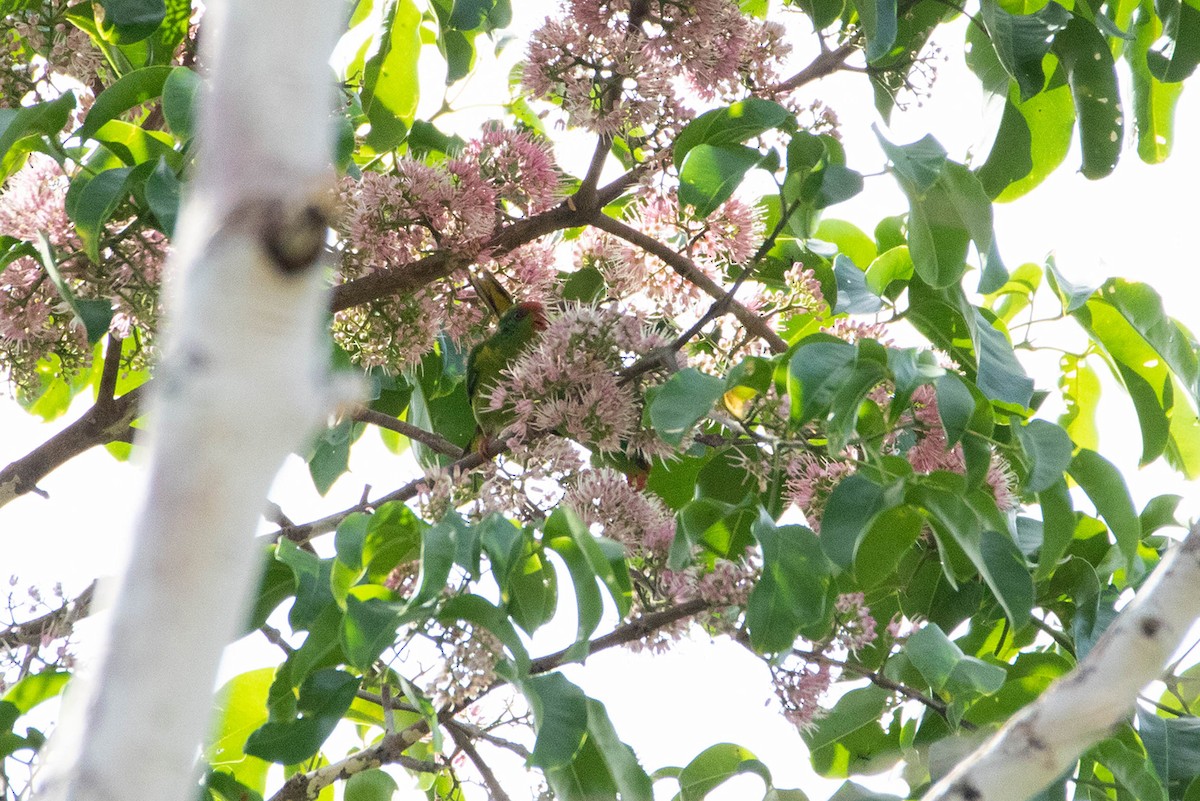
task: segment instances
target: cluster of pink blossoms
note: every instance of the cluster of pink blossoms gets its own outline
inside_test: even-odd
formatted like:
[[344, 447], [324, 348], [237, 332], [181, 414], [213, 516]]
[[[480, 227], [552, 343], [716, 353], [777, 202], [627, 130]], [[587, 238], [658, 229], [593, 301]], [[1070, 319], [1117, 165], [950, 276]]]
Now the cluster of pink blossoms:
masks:
[[829, 459], [805, 451], [792, 456], [786, 467], [787, 482], [785, 486], [786, 497], [804, 513], [809, 526], [815, 532], [819, 533], [821, 518], [828, 499], [841, 480], [854, 472], [854, 462]]
[[573, 510], [586, 525], [599, 527], [605, 536], [620, 543], [625, 547], [627, 555], [635, 559], [664, 561], [675, 535], [675, 519], [660, 500], [641, 492], [631, 485], [625, 476], [616, 470], [603, 469], [583, 471], [568, 489], [561, 504]]
[[[752, 256], [762, 239], [762, 223], [756, 210], [736, 198], [726, 202], [705, 219], [696, 219], [680, 206], [676, 190], [644, 190], [624, 211], [625, 220], [634, 228], [690, 258], [703, 273], [715, 281], [723, 282], [727, 267], [745, 262]], [[580, 240], [577, 255], [581, 264], [595, 267], [603, 274], [611, 291], [633, 307], [650, 316], [673, 320], [686, 314], [697, 314], [706, 296], [692, 282], [685, 280], [659, 258], [625, 241], [595, 229], [589, 229]]]
[[877, 639], [877, 623], [865, 601], [865, 595], [861, 592], [840, 594], [834, 604], [839, 623], [836, 642], [850, 652], [856, 652], [868, 646]]
[[[20, 171], [10, 178], [0, 196], [0, 234], [33, 243], [44, 234], [54, 251], [57, 265], [72, 292], [77, 298], [112, 300], [114, 314], [110, 329], [119, 336], [129, 336], [136, 328], [146, 341], [157, 315], [158, 291], [167, 245], [165, 236], [151, 229], [112, 223], [107, 232], [113, 236], [102, 251], [100, 264], [90, 262], [64, 208], [68, 181], [54, 160], [36, 153]], [[0, 361], [18, 386], [32, 382], [38, 361], [53, 354], [59, 358], [67, 374], [88, 364], [91, 354], [83, 329], [37, 259], [25, 255], [8, 264], [0, 274]]]
[[[911, 409], [913, 419], [917, 427], [917, 441], [904, 455], [917, 473], [929, 473], [941, 470], [958, 473], [966, 473], [966, 466], [961, 444], [948, 449], [945, 431], [939, 415], [935, 388], [930, 385], [922, 385], [913, 393]], [[1017, 483], [1011, 468], [1001, 456], [993, 454], [985, 481], [993, 493], [998, 508], [1002, 511], [1009, 511], [1017, 508], [1020, 503], [1015, 491]]]
[[805, 730], [813, 726], [816, 719], [822, 712], [820, 700], [832, 684], [833, 678], [830, 668], [825, 662], [802, 662], [793, 667], [786, 660], [784, 665], [772, 668], [772, 684], [784, 717], [798, 729]]
[[[492, 259], [486, 251], [487, 243], [503, 219], [541, 212], [560, 200], [561, 175], [545, 142], [526, 132], [488, 126], [479, 138], [470, 142], [459, 156], [434, 165], [402, 157], [390, 173], [366, 172], [359, 179], [343, 178], [341, 191], [344, 213], [338, 228], [342, 251], [341, 278], [347, 281], [382, 270], [400, 268], [438, 251], [481, 262], [509, 285], [515, 297], [542, 299], [552, 288], [556, 274], [553, 253], [546, 244], [532, 243]], [[400, 371], [428, 352], [442, 330], [462, 345], [482, 331], [483, 314], [471, 302], [475, 295], [462, 278], [451, 277], [405, 297], [389, 297], [336, 313], [334, 339], [364, 366]]]
[[504, 379], [495, 386], [488, 400], [491, 410], [510, 410], [514, 420], [507, 430], [511, 447], [538, 433], [556, 433], [598, 451], [648, 456], [659, 453], [663, 446], [641, 428], [642, 412], [640, 394], [632, 384], [621, 379], [619, 372], [636, 358], [667, 344], [668, 340], [645, 325], [641, 319], [607, 307], [571, 306], [551, 321], [534, 346], [525, 352], [505, 371]]
[[564, 0], [558, 17], [550, 19], [532, 35], [522, 83], [533, 96], [559, 101], [573, 123], [598, 133], [625, 134], [636, 131], [645, 136], [680, 126], [692, 116], [682, 99], [688, 89], [704, 99], [734, 99], [749, 89], [763, 90], [777, 81], [779, 68], [788, 51], [780, 24], [747, 18], [734, 0]]

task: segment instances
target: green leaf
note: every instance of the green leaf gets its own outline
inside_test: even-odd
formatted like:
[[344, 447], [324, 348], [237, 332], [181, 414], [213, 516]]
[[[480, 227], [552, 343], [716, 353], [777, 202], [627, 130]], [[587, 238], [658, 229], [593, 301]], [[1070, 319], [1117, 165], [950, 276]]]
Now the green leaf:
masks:
[[[947, 449], [951, 448], [962, 440], [967, 431], [972, 429], [972, 424], [976, 416], [977, 408], [976, 399], [963, 378], [954, 373], [948, 373], [936, 379], [935, 384], [939, 418], [945, 432]], [[990, 407], [986, 410], [990, 421]]]
[[54, 670], [45, 670], [38, 673], [25, 676], [10, 687], [3, 696], [3, 701], [12, 704], [20, 715], [26, 714], [40, 704], [61, 694], [71, 676], [70, 672]]
[[[1145, 164], [1163, 163], [1170, 153], [1173, 135], [1175, 109], [1183, 87], [1181, 83], [1165, 83], [1155, 77], [1149, 66], [1151, 47], [1162, 32], [1162, 23], [1152, 11], [1149, 0], [1144, 1], [1134, 19], [1132, 30], [1134, 41], [1126, 55], [1132, 74], [1131, 86], [1138, 154]], [[1159, 74], [1165, 74], [1165, 65], [1159, 62]], [[1191, 47], [1193, 43], [1189, 42], [1184, 47]]]
[[388, 774], [377, 768], [373, 768], [351, 775], [346, 782], [344, 790], [344, 801], [390, 801], [398, 791], [398, 786], [395, 780]]
[[1012, 429], [1020, 442], [1029, 463], [1029, 474], [1025, 482], [1025, 489], [1040, 493], [1062, 480], [1062, 476], [1072, 461], [1073, 445], [1069, 437], [1062, 427], [1050, 422], [1036, 419], [1030, 421], [1025, 425], [1013, 424]]
[[296, 704], [298, 715], [295, 719], [284, 721], [268, 721], [250, 735], [245, 744], [245, 753], [268, 761], [289, 765], [297, 764], [315, 755], [351, 705], [361, 681], [351, 674], [335, 669], [324, 669], [311, 674], [301, 686]]
[[872, 126], [876, 136], [892, 165], [893, 172], [917, 195], [921, 195], [928, 191], [939, 180], [947, 160], [947, 152], [932, 135], [927, 135], [918, 141], [910, 144], [901, 146], [895, 145], [885, 139], [876, 127]]
[[725, 382], [719, 378], [703, 373], [693, 368], [686, 368], [673, 374], [654, 396], [649, 408], [650, 425], [662, 439], [670, 444], [678, 446], [699, 420], [711, 412], [714, 404], [725, 392]]
[[1099, 432], [1096, 421], [1096, 412], [1101, 393], [1101, 384], [1097, 374], [1084, 359], [1071, 355], [1064, 355], [1060, 361], [1062, 371], [1058, 383], [1061, 390], [1066, 411], [1059, 419], [1059, 423], [1078, 446], [1097, 450], [1099, 443]]
[[587, 699], [588, 737], [595, 744], [602, 755], [621, 795], [622, 801], [653, 801], [652, 782], [631, 748], [620, 740], [603, 704], [593, 699]]
[[456, 527], [450, 523], [443, 521], [422, 531], [421, 552], [421, 561], [417, 592], [409, 602], [409, 608], [415, 608], [438, 598], [447, 581], [457, 553], [457, 544], [458, 532]]
[[275, 668], [261, 668], [237, 675], [224, 684], [216, 693], [213, 723], [202, 757], [212, 768], [228, 768], [237, 781], [259, 793], [264, 792], [269, 763], [245, 753], [244, 746], [249, 735], [268, 721], [267, 698], [275, 673]]
[[888, 55], [896, 41], [897, 33], [897, 0], [854, 0], [866, 39], [865, 55], [869, 63]]
[[1085, 492], [1107, 524], [1115, 538], [1119, 549], [1130, 567], [1134, 567], [1138, 544], [1141, 538], [1140, 522], [1128, 489], [1119, 471], [1108, 460], [1091, 450], [1081, 449], [1073, 459], [1069, 471], [1071, 476]]
[[530, 761], [532, 765], [547, 770], [565, 767], [573, 760], [582, 746], [587, 735], [589, 713], [587, 696], [558, 671], [527, 678], [519, 684], [529, 703], [534, 715], [536, 738]]
[[192, 69], [185, 67], [178, 67], [171, 70], [162, 87], [162, 107], [164, 116], [172, 132], [181, 140], [187, 140], [195, 136], [198, 104], [202, 83], [200, 76]]
[[602, 537], [594, 536], [572, 511], [565, 507], [560, 507], [554, 511], [547, 520], [545, 527], [546, 537], [553, 542], [565, 537], [572, 539], [586, 560], [589, 569], [607, 588], [621, 618], [629, 613], [632, 603], [632, 589], [628, 568], [624, 559], [624, 549], [620, 544]]
[[349, 664], [362, 671], [370, 671], [382, 652], [395, 643], [398, 629], [409, 616], [405, 615], [400, 605], [390, 602], [390, 592], [376, 584], [351, 588], [344, 599], [345, 614], [341, 622], [339, 642]]
[[[735, 776], [747, 772], [754, 772], [761, 775], [762, 764], [752, 752], [740, 746], [730, 743], [721, 743], [708, 747], [687, 764], [679, 773], [677, 778], [680, 786], [679, 801], [701, 801], [714, 789]], [[769, 788], [772, 784], [769, 773], [763, 778]]]
[[896, 501], [886, 489], [862, 474], [853, 474], [841, 480], [833, 490], [822, 514], [820, 543], [825, 553], [833, 563], [842, 569], [849, 569], [861, 542], [875, 520], [880, 514], [896, 505]]
[[1043, 61], [1050, 48], [1052, 37], [1067, 26], [1071, 16], [1068, 10], [1053, 0], [1034, 13], [1018, 15], [1008, 13], [994, 0], [988, 0], [981, 5], [981, 16], [999, 60], [1018, 85], [1022, 102], [1044, 90], [1046, 79], [1043, 70]]
[[887, 249], [871, 262], [866, 271], [865, 276], [866, 286], [877, 295], [882, 297], [893, 281], [905, 282], [913, 276], [914, 266], [907, 244]]
[[1034, 603], [1034, 590], [1033, 581], [1022, 554], [1008, 534], [985, 528], [982, 533], [980, 550], [982, 563], [987, 567], [981, 571], [986, 582], [1000, 602], [1015, 630], [1023, 627], [1029, 619]]
[[974, 342], [978, 358], [977, 387], [988, 398], [1021, 409], [1028, 409], [1033, 395], [1034, 383], [1014, 354], [1011, 342], [1001, 321], [990, 322], [977, 307], [974, 311]]
[[52, 246], [44, 233], [39, 231], [36, 249], [42, 264], [60, 296], [74, 313], [75, 317], [84, 327], [89, 344], [95, 345], [108, 331], [112, 318], [112, 306], [109, 300], [86, 300], [77, 298], [61, 273], [54, 256]]
[[1139, 708], [1137, 712], [1138, 732], [1158, 777], [1173, 798], [1200, 775], [1200, 718], [1193, 716], [1183, 716], [1171, 719], [1163, 717]]
[[103, 11], [103, 15], [97, 17], [101, 34], [109, 42], [125, 45], [138, 42], [149, 37], [160, 27], [166, 16], [166, 8], [164, 0], [97, 0]]
[[[82, 141], [91, 138], [103, 125], [130, 110], [162, 95], [165, 81], [176, 68], [164, 66], [149, 66], [128, 73], [106, 88], [97, 96], [82, 125], [74, 134]], [[177, 68], [190, 73], [187, 68]]]
[[276, 550], [276, 558], [291, 569], [296, 583], [296, 600], [289, 612], [289, 624], [295, 629], [302, 630], [308, 628], [325, 608], [334, 605], [331, 589], [330, 573], [333, 559], [322, 560], [314, 554], [302, 550], [291, 540], [281, 539]]
[[686, 125], [676, 137], [672, 151], [672, 157], [676, 165], [682, 165], [690, 151], [698, 145], [722, 146], [742, 144], [753, 137], [784, 125], [794, 117], [787, 109], [775, 102], [751, 97], [728, 106], [703, 113]]
[[573, 583], [577, 606], [577, 629], [576, 640], [568, 654], [568, 660], [584, 660], [588, 653], [588, 639], [599, 624], [603, 611], [603, 602], [596, 581], [596, 576], [582, 550], [572, 536], [560, 536], [553, 538], [546, 538], [544, 545], [559, 554], [565, 563]]
[[834, 395], [853, 371], [858, 349], [854, 345], [828, 337], [807, 340], [797, 348], [789, 362], [788, 389], [791, 401], [791, 420], [793, 424], [800, 425], [826, 413]]
[[1158, 17], [1162, 23], [1162, 35], [1149, 49], [1145, 57], [1150, 73], [1158, 80], [1165, 83], [1172, 83], [1182, 81], [1190, 76], [1200, 62], [1200, 12], [1192, 2], [1176, 0], [1156, 0], [1155, 5]]
[[370, 518], [366, 514], [353, 513], [340, 523], [335, 534], [335, 549], [338, 555], [331, 568], [331, 591], [338, 606], [344, 606], [347, 593], [366, 573], [362, 557], [363, 547]]
[[66, 126], [71, 112], [76, 106], [76, 100], [73, 92], [68, 91], [54, 100], [18, 108], [0, 108], [0, 184], [4, 181], [23, 164], [23, 156], [32, 149], [29, 140], [22, 143], [28, 137], [54, 136]]
[[391, 150], [402, 142], [415, 115], [420, 89], [417, 63], [421, 45], [419, 29], [421, 14], [413, 0], [388, 0], [381, 29], [373, 40], [364, 64], [360, 101], [371, 127], [365, 143], [376, 152]]
[[882, 309], [882, 302], [878, 294], [868, 288], [864, 272], [846, 256], [839, 253], [834, 259], [833, 269], [837, 285], [837, 300], [834, 310], [836, 314], [872, 314]]
[[1035, 579], [1040, 582], [1051, 575], [1055, 571], [1058, 562], [1066, 552], [1073, 539], [1076, 523], [1076, 519], [1071, 498], [1065, 479], [1060, 478], [1056, 483], [1038, 493], [1038, 502], [1042, 512], [1043, 537]]
[[955, 675], [965, 663], [969, 666], [970, 676], [978, 692], [988, 693], [995, 692], [1003, 685], [1007, 675], [1004, 669], [966, 655], [954, 642], [950, 641], [940, 627], [934, 623], [928, 623], [910, 636], [905, 646], [905, 652], [912, 664], [921, 674], [935, 692], [940, 692], [950, 686]]
[[762, 159], [762, 154], [756, 149], [739, 145], [713, 145], [702, 143], [691, 148], [683, 162], [680, 171], [679, 199], [681, 203], [694, 206], [697, 217], [705, 218], [731, 197], [749, 170], [757, 166]]
[[1076, 111], [1082, 152], [1082, 173], [1089, 179], [1101, 178], [1111, 173], [1119, 158], [1123, 134], [1122, 108], [1112, 54], [1104, 37], [1093, 24], [1078, 16], [1073, 16], [1067, 26], [1055, 35], [1052, 47], [1066, 71]]
[[777, 527], [763, 509], [751, 529], [763, 552], [763, 567], [761, 577], [749, 596], [745, 617], [751, 645], [758, 653], [779, 653], [790, 649], [801, 629], [823, 623], [832, 611], [832, 566], [822, 551], [817, 537], [807, 528], [800, 526]]
[[471, 623], [473, 626], [485, 629], [495, 635], [508, 650], [520, 676], [528, 673], [530, 660], [524, 644], [512, 625], [504, 611], [481, 596], [467, 593], [454, 596], [446, 601], [439, 613], [439, 619], [445, 622], [461, 620]]
[[167, 163], [165, 158], [160, 158], [152, 173], [147, 177], [144, 189], [146, 202], [158, 223], [158, 227], [169, 237], [173, 236], [181, 198], [181, 184], [175, 172]]
[[890, 694], [886, 689], [873, 685], [848, 691], [826, 714], [819, 718], [811, 728], [801, 733], [807, 747], [812, 752], [841, 740], [856, 731], [879, 720], [887, 705]]
[[1165, 314], [1161, 298], [1155, 290], [1147, 284], [1119, 279], [1109, 279], [1098, 290], [1099, 298], [1120, 312], [1125, 321], [1146, 341], [1184, 383], [1193, 396], [1197, 396], [1197, 383], [1200, 378], [1195, 342], [1178, 323]]
[[1128, 747], [1115, 737], [1110, 737], [1096, 745], [1092, 751], [1098, 761], [1111, 771], [1118, 785], [1129, 791], [1139, 801], [1167, 801], [1167, 792], [1156, 774], [1152, 764], [1148, 763], [1144, 754]]
[[367, 579], [374, 584], [382, 584], [395, 567], [419, 559], [423, 532], [428, 526], [422, 521], [401, 501], [382, 503], [370, 518], [363, 548], [363, 559], [367, 566]]

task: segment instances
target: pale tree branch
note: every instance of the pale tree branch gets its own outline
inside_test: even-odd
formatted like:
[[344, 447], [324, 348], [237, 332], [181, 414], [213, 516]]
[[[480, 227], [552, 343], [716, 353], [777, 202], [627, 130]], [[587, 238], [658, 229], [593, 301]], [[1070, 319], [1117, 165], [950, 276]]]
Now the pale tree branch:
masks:
[[1168, 553], [1131, 603], [1122, 611], [1076, 668], [1049, 687], [1039, 698], [1010, 719], [998, 733], [933, 786], [922, 801], [1026, 801], [1069, 769], [1087, 748], [1110, 734], [1114, 726], [1127, 718], [1141, 689], [1162, 675], [1163, 667], [1184, 640], [1200, 610], [1200, 523]]
[[223, 648], [238, 632], [258, 577], [254, 534], [266, 494], [279, 468], [341, 398], [329, 378], [322, 330], [327, 308], [324, 255], [330, 193], [334, 89], [327, 66], [341, 20], [338, 9], [320, 0], [211, 0], [205, 18], [209, 87], [200, 106], [197, 165], [167, 268], [172, 275], [160, 364], [148, 415], [153, 419], [148, 450], [148, 487], [134, 525], [133, 545], [116, 587], [100, 587], [101, 600], [113, 605], [97, 652], [75, 676], [35, 790], [40, 801], [115, 801], [128, 798], [192, 801], [200, 778], [196, 755], [209, 726], [214, 681]]

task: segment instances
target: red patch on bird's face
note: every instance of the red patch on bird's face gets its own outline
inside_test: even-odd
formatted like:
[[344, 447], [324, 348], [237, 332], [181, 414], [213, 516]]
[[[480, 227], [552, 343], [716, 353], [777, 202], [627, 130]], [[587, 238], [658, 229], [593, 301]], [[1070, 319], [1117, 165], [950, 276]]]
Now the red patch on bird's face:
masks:
[[542, 303], [535, 301], [526, 301], [517, 305], [524, 316], [530, 316], [535, 331], [544, 331], [548, 326], [548, 320], [545, 307]]

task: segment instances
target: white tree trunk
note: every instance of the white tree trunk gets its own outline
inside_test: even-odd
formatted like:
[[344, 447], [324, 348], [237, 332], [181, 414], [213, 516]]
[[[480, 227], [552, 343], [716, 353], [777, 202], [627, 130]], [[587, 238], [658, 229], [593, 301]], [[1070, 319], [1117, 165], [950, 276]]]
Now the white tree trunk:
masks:
[[1181, 644], [1200, 612], [1200, 524], [1167, 555], [1133, 601], [1120, 614], [1080, 664], [1002, 727], [998, 733], [931, 788], [922, 801], [1025, 801], [1068, 770], [1083, 751], [1108, 735], [1115, 725], [1127, 719], [1139, 691], [1162, 674], [1163, 666]]
[[211, 69], [211, 86], [202, 99], [198, 162], [169, 270], [168, 327], [150, 409], [149, 483], [126, 570], [116, 586], [108, 635], [96, 666], [71, 688], [62, 720], [52, 741], [39, 799], [193, 801], [197, 791], [197, 754], [209, 724], [213, 685], [222, 649], [238, 632], [260, 564], [252, 540], [267, 491], [284, 458], [303, 441], [331, 405], [322, 330], [326, 301], [323, 255], [331, 192], [333, 78], [328, 63], [344, 5], [326, 0], [209, 0], [204, 25], [205, 62]]

